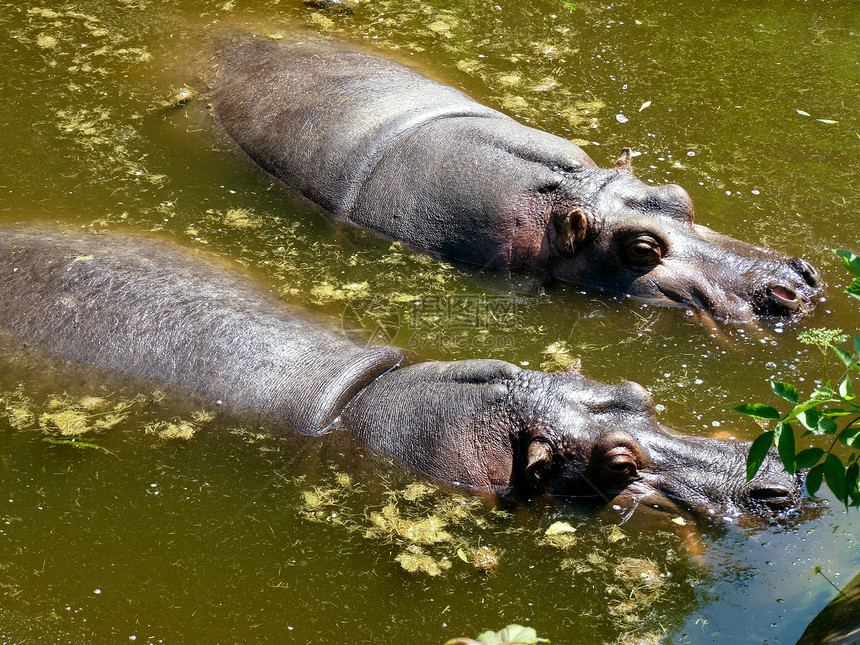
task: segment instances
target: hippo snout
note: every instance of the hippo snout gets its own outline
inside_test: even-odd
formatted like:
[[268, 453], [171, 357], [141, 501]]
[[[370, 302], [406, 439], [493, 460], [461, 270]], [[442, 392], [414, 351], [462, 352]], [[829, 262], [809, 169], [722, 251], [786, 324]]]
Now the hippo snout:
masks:
[[786, 317], [809, 310], [812, 304], [812, 299], [820, 290], [822, 282], [818, 273], [814, 267], [806, 261], [800, 258], [792, 258], [785, 263], [785, 270], [780, 278], [769, 283], [757, 292], [754, 297], [754, 304], [757, 315], [769, 317]]

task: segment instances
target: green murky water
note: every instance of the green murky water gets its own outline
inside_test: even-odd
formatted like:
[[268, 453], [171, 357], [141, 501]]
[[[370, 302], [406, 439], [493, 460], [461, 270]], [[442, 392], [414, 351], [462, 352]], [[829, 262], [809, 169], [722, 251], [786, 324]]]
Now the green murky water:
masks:
[[[604, 381], [637, 380], [653, 391], [665, 423], [690, 433], [755, 436], [756, 430], [730, 410], [742, 400], [768, 400], [770, 376], [811, 386], [821, 366], [817, 351], [797, 342], [796, 333], [807, 326], [855, 329], [859, 306], [838, 292], [847, 280], [826, 248], [859, 248], [857, 155], [860, 150], [860, 11], [854, 2], [694, 3], [690, 2], [536, 3], [367, 1], [347, 15], [282, 0], [1, 3], [0, 223], [53, 220], [58, 228], [161, 230], [182, 242], [239, 260], [260, 272], [283, 297], [430, 358], [494, 357], [535, 368], [582, 356], [586, 374]], [[833, 592], [814, 567], [844, 584], [860, 567], [856, 515], [822, 505], [786, 526], [740, 528], [719, 519], [698, 529], [662, 520], [621, 524], [612, 511], [590, 518], [576, 508], [487, 509], [477, 500], [419, 487], [389, 464], [362, 463], [354, 446], [292, 445], [247, 433], [210, 432], [207, 419], [163, 405], [157, 393], [113, 392], [94, 384], [74, 393], [23, 370], [0, 375], [5, 411], [0, 426], [0, 642], [441, 642], [514, 622], [532, 625], [555, 643], [792, 643]], [[636, 169], [643, 181], [681, 183], [692, 195], [700, 222], [736, 237], [806, 257], [819, 267], [830, 285], [825, 303], [800, 325], [726, 331], [727, 339], [714, 338], [681, 310], [658, 309], [521, 275], [441, 262], [335, 224], [253, 168], [216, 133], [196, 81], [211, 41], [246, 29], [277, 36], [299, 27], [375, 42], [521, 120], [577, 141], [604, 166], [627, 144], [637, 151]], [[64, 431], [95, 447], [72, 448]]]

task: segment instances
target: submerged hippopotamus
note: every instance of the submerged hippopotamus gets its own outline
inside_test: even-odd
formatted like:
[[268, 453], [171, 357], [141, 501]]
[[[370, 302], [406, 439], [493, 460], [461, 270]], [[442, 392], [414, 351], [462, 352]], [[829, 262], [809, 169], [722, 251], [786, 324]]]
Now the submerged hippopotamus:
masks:
[[512, 491], [521, 496], [594, 496], [608, 501], [621, 495], [658, 504], [672, 500], [735, 512], [763, 513], [794, 508], [800, 499], [798, 482], [782, 470], [778, 459], [768, 458], [754, 481], [745, 482], [745, 457], [749, 444], [681, 435], [657, 423], [652, 399], [642, 386], [628, 381], [613, 386], [592, 381], [577, 373], [548, 373], [526, 370], [496, 359], [404, 364], [404, 354], [390, 346], [361, 346], [290, 310], [249, 277], [213, 258], [196, 257], [154, 239], [73, 233], [59, 234], [32, 227], [0, 231], [0, 333], [76, 361], [181, 387], [214, 405], [216, 399], [257, 417], [270, 429], [320, 436], [339, 426], [381, 454], [386, 454], [435, 479], [503, 495]]
[[709, 317], [742, 322], [761, 316], [788, 316], [807, 310], [820, 285], [818, 274], [806, 261], [741, 242], [694, 223], [691, 197], [677, 185], [650, 186], [633, 176], [628, 148], [612, 169], [601, 169], [573, 142], [526, 126], [404, 66], [366, 52], [319, 40], [297, 41], [250, 40], [221, 54], [211, 83], [214, 114], [232, 138], [261, 167], [339, 219], [423, 249], [464, 261], [492, 267], [540, 269], [559, 279], [663, 304], [690, 307]]

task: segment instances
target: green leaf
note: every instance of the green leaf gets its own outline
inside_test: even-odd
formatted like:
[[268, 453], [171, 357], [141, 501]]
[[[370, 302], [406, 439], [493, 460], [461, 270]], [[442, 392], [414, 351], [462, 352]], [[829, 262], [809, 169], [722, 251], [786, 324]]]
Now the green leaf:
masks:
[[771, 387], [774, 393], [786, 400], [794, 404], [797, 404], [799, 399], [799, 394], [797, 388], [791, 384], [782, 382], [781, 381], [771, 380]]
[[774, 435], [774, 431], [769, 431], [758, 436], [753, 442], [748, 453], [746, 469], [747, 475], [747, 481], [751, 481], [757, 473], [767, 454], [772, 444]]
[[835, 433], [838, 428], [835, 422], [831, 418], [823, 417], [819, 420], [818, 427], [821, 433], [827, 434], [831, 434]]
[[829, 119], [815, 119], [818, 121], [827, 124], [837, 124], [840, 122], [835, 120]]
[[574, 3], [566, 1], [565, 0], [564, 4], [574, 11], [577, 10], [577, 6]]
[[817, 432], [821, 415], [816, 407], [811, 407], [796, 415], [797, 418], [804, 427], [814, 432]]
[[854, 297], [860, 299], [860, 279], [858, 279], [853, 281], [851, 285], [850, 285], [845, 289], [845, 293]]
[[469, 561], [468, 556], [465, 551], [461, 548], [459, 548], [456, 553], [457, 556], [464, 562], [468, 563]]
[[821, 411], [822, 416], [825, 416], [829, 418], [838, 418], [846, 416], [851, 416], [857, 413], [854, 411], [846, 410], [839, 408], [829, 408]]
[[829, 488], [839, 500], [847, 504], [846, 487], [846, 474], [845, 467], [839, 457], [833, 454], [827, 456], [824, 465], [824, 473], [825, 479]]
[[860, 356], [860, 337], [859, 337], [856, 334], [852, 335], [853, 345], [854, 343], [855, 352], [859, 358]]
[[839, 441], [848, 446], [854, 448], [860, 448], [860, 430], [860, 426], [851, 427], [850, 426], [843, 429], [839, 436]]
[[795, 458], [795, 465], [797, 470], [805, 470], [811, 468], [816, 465], [824, 454], [824, 450], [817, 447], [812, 447], [804, 450], [797, 454]]
[[752, 402], [751, 404], [743, 404], [733, 409], [733, 411], [753, 417], [768, 420], [778, 420], [780, 417], [780, 413], [774, 407]]
[[841, 397], [846, 400], [850, 400], [853, 399], [852, 385], [849, 377], [848, 376], [839, 384], [838, 388], [838, 392]]
[[860, 257], [850, 252], [842, 250], [832, 250], [837, 255], [844, 260], [843, 267], [857, 277], [860, 277]]
[[827, 401], [833, 399], [835, 395], [834, 391], [830, 388], [830, 382], [828, 381], [827, 383], [821, 386], [814, 389], [812, 396], [813, 399], [820, 401]]
[[793, 429], [789, 423], [785, 422], [781, 422], [776, 425], [773, 439], [776, 446], [785, 469], [790, 474], [794, 474], [795, 470], [795, 441]]
[[849, 497], [851, 498], [855, 505], [860, 501], [860, 464], [854, 462], [846, 469], [846, 491]]
[[808, 401], [795, 407], [789, 414], [785, 419], [789, 421], [795, 418], [798, 418], [800, 414], [805, 413], [806, 411], [817, 407], [821, 403], [818, 401]]
[[804, 110], [796, 109], [797, 114], [801, 115], [802, 116], [810, 116], [810, 114]]
[[824, 473], [824, 464], [818, 464], [809, 470], [805, 482], [808, 493], [814, 497], [821, 485]]
[[833, 350], [842, 361], [845, 364], [846, 368], [850, 368], [855, 362], [852, 354], [842, 349], [837, 347], [832, 347]]

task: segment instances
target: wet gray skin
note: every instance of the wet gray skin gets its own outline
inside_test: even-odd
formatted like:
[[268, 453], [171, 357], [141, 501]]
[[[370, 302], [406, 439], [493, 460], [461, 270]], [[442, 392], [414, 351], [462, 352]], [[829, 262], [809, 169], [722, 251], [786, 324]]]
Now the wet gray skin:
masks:
[[684, 436], [657, 424], [651, 396], [637, 383], [600, 384], [575, 373], [547, 373], [525, 370], [498, 360], [433, 361], [398, 367], [406, 358], [394, 347], [358, 345], [275, 299], [266, 287], [228, 263], [201, 254], [196, 256], [156, 240], [115, 235], [61, 234], [38, 228], [0, 230], [0, 332], [36, 348], [92, 366], [181, 388], [209, 409], [259, 423], [274, 433], [296, 432], [314, 437], [332, 431], [334, 421], [372, 448], [438, 480], [502, 495], [593, 497], [607, 502], [621, 495], [671, 507], [678, 501], [693, 507], [759, 514], [791, 510], [801, 501], [798, 483], [780, 470], [777, 458], [769, 457], [755, 481], [745, 483], [744, 466], [748, 444]]
[[262, 168], [342, 220], [434, 253], [485, 266], [546, 271], [557, 279], [668, 305], [689, 307], [720, 320], [747, 322], [759, 317], [790, 317], [808, 311], [821, 283], [815, 270], [803, 260], [735, 240], [693, 223], [693, 209], [689, 195], [677, 185], [652, 186], [634, 177], [627, 148], [613, 168], [599, 169], [584, 151], [570, 141], [527, 126], [478, 103], [461, 92], [382, 57], [339, 44], [312, 39], [299, 42], [252, 40], [230, 47], [216, 57], [211, 81], [214, 113], [230, 137]]

